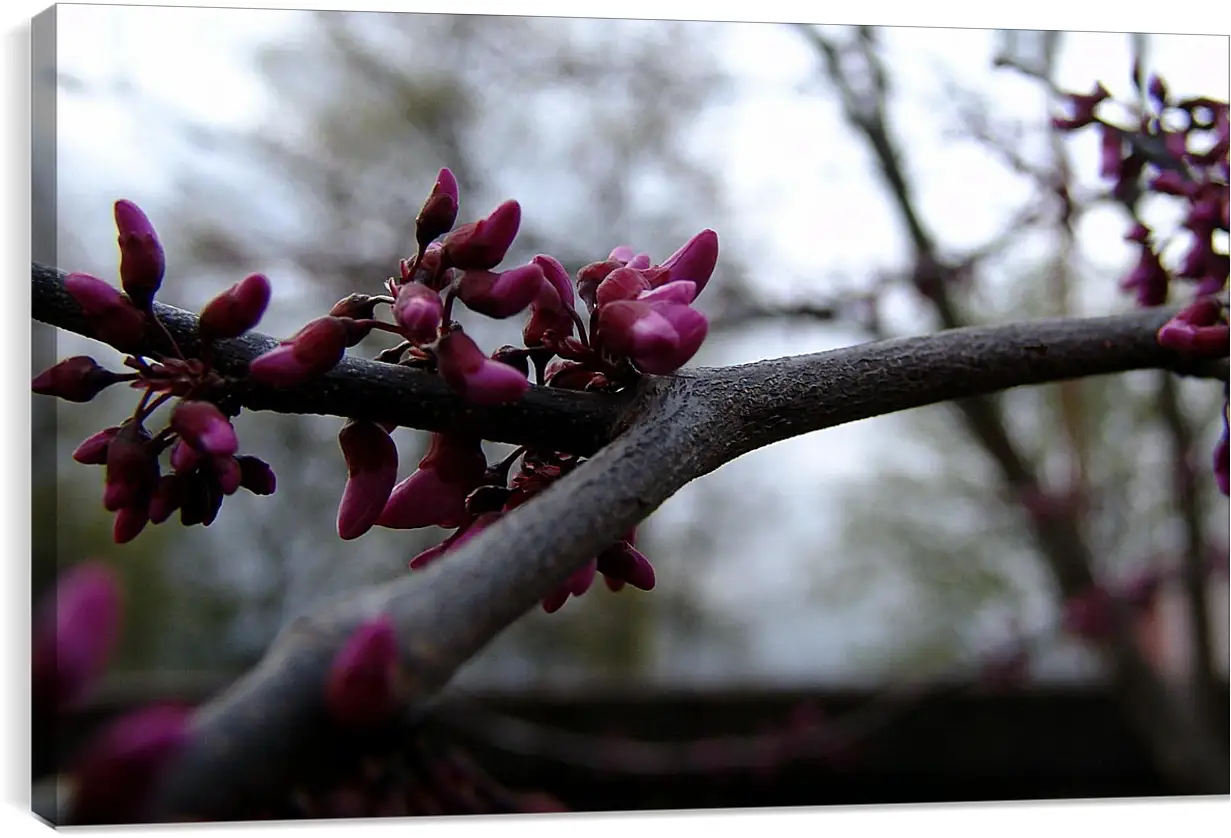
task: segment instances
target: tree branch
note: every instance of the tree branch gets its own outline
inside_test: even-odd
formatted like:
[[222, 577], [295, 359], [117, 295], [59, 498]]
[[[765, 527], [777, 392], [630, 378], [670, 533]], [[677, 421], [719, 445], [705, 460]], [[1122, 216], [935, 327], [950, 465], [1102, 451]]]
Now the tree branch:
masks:
[[[1113, 669], [1119, 693], [1140, 735], [1150, 746], [1160, 767], [1182, 787], [1191, 792], [1225, 794], [1229, 784], [1228, 761], [1220, 749], [1213, 749], [1205, 720], [1186, 713], [1140, 653], [1128, 616], [1118, 608], [1110, 638], [1103, 650]], [[840, 98], [847, 122], [862, 136], [876, 162], [901, 223], [915, 248], [915, 283], [931, 303], [946, 334], [964, 331], [965, 320], [949, 289], [957, 267], [941, 258], [936, 241], [923, 223], [888, 124], [884, 84], [857, 92], [842, 62], [842, 51], [812, 26], [799, 27], [812, 44]], [[1069, 507], [1055, 514], [1031, 516], [1031, 533], [1064, 598], [1082, 595], [1094, 586], [1094, 557], [1084, 534], [1079, 510]], [[1008, 487], [1018, 493], [1038, 493], [1040, 486], [1035, 470], [1009, 432], [996, 399], [980, 395], [973, 397], [959, 395], [951, 397], [970, 434], [990, 456]], [[874, 79], [884, 77], [880, 57], [861, 37], [853, 43]]]
[[[154, 800], [155, 819], [220, 819], [289, 784], [297, 769], [329, 747], [323, 690], [332, 659], [355, 627], [378, 612], [390, 615], [397, 627], [406, 712], [419, 712], [466, 661], [566, 580], [572, 573], [689, 482], [750, 451], [801, 434], [866, 418], [1012, 387], [1143, 368], [1182, 369], [1191, 365], [1156, 342], [1156, 331], [1175, 311], [1160, 309], [1094, 319], [1045, 320], [1000, 326], [961, 329], [722, 369], [701, 369], [670, 377], [646, 377], [622, 399], [533, 389], [521, 404], [484, 409], [460, 403], [424, 374], [351, 359], [322, 384], [277, 391], [249, 387], [243, 403], [261, 409], [381, 418], [434, 429], [460, 421], [489, 438], [560, 445], [553, 432], [575, 443], [613, 438], [573, 472], [425, 571], [344, 595], [287, 625], [257, 667], [196, 713], [191, 742], [166, 777]], [[64, 293], [57, 272], [35, 265], [33, 272], [34, 315], [42, 321], [88, 335], [78, 308]], [[235, 373], [273, 339], [255, 335], [226, 344], [222, 358]], [[157, 311], [186, 351], [194, 350], [192, 314], [161, 306]]]
[[[628, 403], [625, 397], [537, 387], [515, 404], [477, 408], [454, 395], [436, 374], [347, 355], [335, 369], [321, 378], [291, 388], [275, 388], [244, 380], [249, 361], [278, 345], [278, 339], [251, 331], [238, 339], [217, 342], [212, 359], [218, 371], [235, 378], [235, 397], [247, 409], [292, 414], [313, 414], [395, 422], [399, 425], [433, 431], [453, 430], [467, 432], [492, 441], [544, 447], [587, 456], [611, 439], [612, 429]], [[63, 287], [64, 272], [32, 262], [32, 307], [35, 320], [88, 337], [95, 336], [77, 304]], [[175, 307], [155, 302], [155, 311], [180, 348], [191, 357], [199, 357], [201, 346], [197, 336], [197, 315]], [[165, 354], [169, 348], [153, 330], [148, 336], [148, 353]]]

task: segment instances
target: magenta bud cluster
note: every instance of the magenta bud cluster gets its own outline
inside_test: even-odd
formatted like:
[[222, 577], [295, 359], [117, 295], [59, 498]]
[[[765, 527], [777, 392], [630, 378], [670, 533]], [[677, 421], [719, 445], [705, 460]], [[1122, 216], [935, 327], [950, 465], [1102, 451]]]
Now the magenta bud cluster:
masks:
[[[132, 201], [115, 202], [122, 291], [97, 277], [75, 272], [64, 279], [65, 290], [78, 304], [95, 337], [126, 353], [124, 374], [105, 369], [88, 355], [66, 358], [32, 379], [32, 392], [76, 402], [89, 402], [106, 388], [123, 381], [142, 393], [131, 416], [86, 438], [72, 454], [79, 463], [104, 467], [103, 507], [114, 514], [113, 539], [118, 545], [133, 540], [149, 524], [161, 524], [178, 511], [182, 525], [212, 524], [225, 497], [243, 488], [255, 494], [272, 494], [276, 484], [271, 467], [257, 457], [239, 454], [240, 443], [232, 421], [234, 409], [225, 407], [229, 381], [212, 368], [214, 343], [238, 337], [257, 326], [269, 303], [272, 288], [266, 276], [253, 273], [212, 299], [201, 309], [197, 336], [202, 347], [196, 357], [186, 357], [158, 317], [154, 298], [165, 276], [165, 254], [149, 217]], [[153, 433], [147, 426], [158, 408], [171, 402], [167, 423]]]
[[[119, 579], [110, 566], [94, 560], [75, 565], [61, 575], [54, 590], [38, 607], [33, 631], [32, 696], [36, 723], [54, 726], [61, 715], [76, 708], [102, 676], [119, 641], [123, 601]], [[74, 756], [68, 765], [72, 789], [68, 814], [74, 824], [113, 824], [141, 821], [147, 799], [162, 771], [190, 739], [191, 709], [180, 705], [156, 704], [137, 709], [109, 724]]]
[[[257, 326], [272, 300], [272, 284], [264, 274], [252, 273], [212, 299], [200, 311], [193, 356], [184, 354], [158, 315], [154, 299], [165, 276], [165, 255], [149, 217], [130, 200], [115, 203], [122, 290], [86, 274], [71, 274], [64, 283], [97, 336], [126, 354], [127, 373], [112, 372], [85, 355], [66, 359], [33, 379], [33, 391], [83, 403], [120, 381], [142, 392], [132, 415], [84, 439], [73, 455], [78, 462], [105, 468], [103, 506], [115, 515], [113, 538], [121, 544], [178, 513], [181, 525], [211, 525], [226, 498], [242, 489], [261, 495], [274, 492], [276, 480], [268, 463], [242, 452], [237, 427], [236, 386], [308, 387], [341, 364], [347, 352], [377, 330], [402, 340], [376, 358], [436, 375], [458, 398], [475, 405], [509, 404], [521, 399], [532, 386], [616, 393], [645, 375], [671, 375], [694, 358], [708, 334], [708, 319], [693, 305], [715, 272], [719, 253], [717, 233], [703, 229], [660, 263], [629, 245], [616, 247], [604, 258], [579, 267], [574, 274], [550, 254], [536, 254], [522, 264], [504, 265], [521, 229], [522, 207], [507, 199], [485, 216], [459, 225], [460, 189], [448, 168], [441, 169], [415, 220], [415, 251], [374, 295], [356, 291], [249, 362], [244, 383], [215, 369], [212, 358], [220, 342], [236, 339]], [[411, 559], [412, 568], [422, 567], [482, 532], [576, 466], [579, 458], [561, 451], [520, 449], [500, 464], [489, 465], [480, 440], [453, 433], [433, 435], [430, 449], [410, 476], [398, 482], [399, 453], [391, 435], [396, 424], [350, 419], [338, 434], [347, 474], [335, 523], [341, 539], [356, 539], [375, 526], [398, 529], [438, 526], [454, 530], [440, 545]], [[654, 587], [654, 571], [629, 532], [576, 574], [543, 605], [551, 612], [585, 592], [600, 575], [611, 589]], [[458, 303], [483, 316], [501, 320], [527, 313], [520, 345], [485, 351], [452, 315]], [[162, 426], [151, 423], [156, 410], [171, 401]], [[377, 317], [380, 306], [389, 306], [390, 319]]]
[[[1164, 80], [1155, 74], [1143, 83], [1135, 73], [1140, 101], [1125, 104], [1134, 117], [1133, 125], [1111, 123], [1097, 114], [1097, 107], [1111, 96], [1101, 83], [1089, 94], [1068, 94], [1067, 99], [1072, 115], [1053, 119], [1053, 128], [1067, 132], [1096, 126], [1100, 134], [1100, 176], [1112, 183], [1112, 194], [1132, 214], [1132, 225], [1125, 238], [1139, 249], [1136, 264], [1121, 282], [1121, 289], [1131, 293], [1140, 307], [1164, 306], [1178, 285], [1186, 284], [1192, 288], [1192, 302], [1160, 329], [1157, 341], [1169, 349], [1203, 359], [1229, 356], [1228, 312], [1225, 300], [1215, 296], [1226, 290], [1231, 262], [1226, 245], [1229, 222], [1231, 128], [1228, 103], [1206, 97], [1175, 97]], [[1138, 202], [1148, 193], [1178, 201], [1183, 211], [1179, 229], [1173, 233], [1153, 231], [1138, 217]], [[1213, 473], [1221, 493], [1228, 494], [1227, 437], [1224, 405], [1224, 431], [1213, 453]], [[1176, 233], [1186, 240], [1186, 250], [1177, 265], [1164, 264], [1162, 248]]]

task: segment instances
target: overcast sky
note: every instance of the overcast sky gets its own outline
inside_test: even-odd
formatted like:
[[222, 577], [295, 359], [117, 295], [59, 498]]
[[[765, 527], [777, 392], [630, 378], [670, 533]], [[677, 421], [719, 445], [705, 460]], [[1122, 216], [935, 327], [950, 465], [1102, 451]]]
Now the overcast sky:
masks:
[[[151, 117], [168, 110], [194, 121], [242, 129], [255, 123], [269, 106], [268, 94], [250, 68], [251, 50], [262, 42], [293, 37], [301, 14], [284, 10], [59, 6], [59, 63], [69, 83], [58, 100], [61, 171], [84, 175], [60, 179], [60, 201], [90, 207], [100, 223], [74, 232], [91, 251], [107, 252], [114, 246], [108, 207], [116, 194], [160, 204], [170, 197], [176, 157], [185, 147], [173, 131]], [[789, 297], [825, 290], [817, 276], [866, 276], [869, 269], [901, 267], [908, 255], [880, 188], [870, 180], [863, 149], [851, 140], [835, 106], [798, 93], [815, 72], [815, 58], [798, 36], [775, 25], [732, 25], [718, 49], [745, 82], [737, 100], [712, 112], [695, 127], [703, 151], [720, 159], [738, 230], [721, 234], [758, 245], [767, 295]], [[910, 142], [909, 153], [924, 211], [944, 246], [954, 249], [978, 245], [1000, 230], [1028, 193], [999, 166], [967, 144], [945, 142], [938, 120], [937, 81], [948, 77], [1009, 102], [1020, 96], [1022, 113], [1038, 113], [1039, 90], [1008, 74], [992, 74], [993, 34], [985, 31], [899, 29], [886, 32], [887, 52], [900, 95], [891, 118]], [[819, 613], [797, 594], [797, 567], [774, 565], [774, 550], [764, 550], [762, 571], [742, 589], [736, 605], [766, 613], [755, 658], [764, 672], [838, 674], [851, 647], [882, 642], [874, 603], [853, 621], [850, 613]], [[729, 477], [780, 492], [779, 516], [821, 536], [835, 524], [818, 511], [816, 488], [835, 490], [863, 471], [886, 426], [863, 423], [784, 443], [728, 466]], [[1227, 98], [1227, 38], [1161, 35], [1152, 41], [1152, 65], [1164, 72], [1174, 91]], [[1066, 89], [1087, 90], [1099, 78], [1116, 94], [1126, 91], [1129, 39], [1119, 34], [1074, 34], [1066, 46], [1058, 80]], [[719, 362], [729, 363], [824, 349], [851, 341], [851, 336], [817, 329], [779, 329], [733, 345]], [[1119, 243], [1124, 223], [1117, 215], [1095, 215], [1082, 230], [1082, 256], [1092, 265], [1110, 271], [1122, 268], [1129, 252]], [[826, 640], [802, 659], [796, 647], [781, 642], [782, 631], [798, 632], [805, 618], [809, 635]], [[130, 100], [110, 95], [112, 85], [131, 83], [149, 108], [135, 119]], [[662, 516], [688, 516], [693, 502], [691, 487], [663, 507]], [[1095, 157], [1091, 147], [1075, 160], [1085, 182], [1093, 182]], [[742, 550], [765, 542], [761, 532], [750, 532], [748, 544], [732, 548], [732, 570]], [[775, 474], [775, 486], [764, 485], [765, 473]], [[768, 532], [779, 522], [758, 522]]]

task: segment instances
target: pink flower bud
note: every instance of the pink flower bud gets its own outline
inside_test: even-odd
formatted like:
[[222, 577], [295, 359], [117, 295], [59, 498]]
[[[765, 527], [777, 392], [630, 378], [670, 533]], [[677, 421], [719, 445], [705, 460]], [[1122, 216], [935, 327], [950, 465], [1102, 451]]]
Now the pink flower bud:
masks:
[[186, 493], [185, 478], [179, 474], [169, 474], [161, 477], [152, 494], [147, 512], [149, 521], [157, 525], [166, 521], [182, 504]]
[[339, 536], [346, 540], [357, 538], [369, 530], [381, 515], [396, 481], [398, 461], [396, 446], [389, 435], [379, 426], [373, 422], [350, 420], [339, 433], [339, 443], [347, 465], [348, 478], [338, 510], [337, 525]]
[[102, 390], [122, 379], [123, 377], [100, 366], [90, 356], [74, 356], [58, 363], [35, 377], [32, 382], [32, 391], [42, 395], [55, 396], [72, 402], [81, 403], [89, 402]]
[[201, 456], [188, 444], [180, 438], [173, 443], [170, 450], [170, 461], [172, 468], [175, 472], [189, 472], [195, 469], [200, 464]]
[[463, 525], [441, 544], [423, 551], [410, 560], [409, 567], [413, 570], [421, 570], [431, 562], [450, 552], [478, 535], [503, 517], [502, 511], [484, 513], [468, 520]]
[[147, 445], [151, 437], [139, 424], [129, 420], [120, 427], [109, 444], [107, 452], [106, 479], [104, 491], [104, 506], [108, 511], [115, 512], [125, 507], [136, 505], [152, 491], [158, 478], [158, 461]]
[[1157, 254], [1148, 246], [1142, 246], [1139, 264], [1121, 283], [1121, 288], [1125, 290], [1135, 290], [1138, 306], [1149, 307], [1163, 304], [1166, 300], [1170, 279]]
[[636, 299], [641, 293], [651, 290], [652, 286], [641, 270], [625, 267], [612, 271], [598, 286], [595, 297], [598, 305], [603, 306], [616, 301]]
[[516, 401], [530, 388], [526, 377], [513, 368], [485, 356], [471, 338], [459, 329], [449, 333], [440, 339], [437, 350], [439, 372], [447, 385], [462, 398], [475, 404], [495, 404]]
[[115, 646], [121, 618], [121, 590], [114, 572], [106, 565], [99, 562], [88, 562], [71, 567], [58, 581], [54, 594], [43, 601], [39, 609], [33, 633], [32, 676], [33, 699], [36, 707], [68, 708], [85, 696], [88, 688], [104, 670]]
[[249, 366], [249, 373], [256, 380], [272, 386], [293, 386], [305, 380], [329, 371], [342, 359], [351, 335], [345, 321], [338, 317], [326, 316], [310, 322], [288, 341], [253, 360]]
[[418, 345], [428, 344], [436, 340], [443, 317], [443, 305], [439, 293], [419, 283], [407, 283], [400, 287], [393, 309], [393, 314], [406, 339]]
[[432, 526], [448, 528], [461, 526], [468, 517], [465, 504], [467, 496], [482, 483], [488, 465], [479, 440], [448, 434], [433, 434], [429, 449], [412, 475], [394, 487], [377, 522], [380, 526], [396, 529], [411, 529]]
[[503, 319], [519, 313], [532, 304], [545, 286], [550, 288], [539, 265], [532, 263], [498, 273], [482, 270], [469, 270], [464, 273], [458, 287], [458, 297], [469, 308], [488, 317]]
[[1105, 124], [1101, 126], [1100, 176], [1105, 179], [1112, 180], [1119, 180], [1122, 173], [1123, 151], [1123, 137], [1119, 129]]
[[[553, 340], [559, 341], [572, 335], [574, 326], [573, 316], [561, 306], [553, 308], [547, 305], [540, 306], [536, 303], [523, 331], [523, 341], [526, 347], [542, 346], [550, 334], [554, 335]], [[552, 297], [556, 293], [551, 291]]]
[[581, 268], [578, 273], [577, 280], [577, 295], [593, 310], [597, 304], [597, 287], [615, 270], [626, 266], [624, 262], [614, 259], [609, 259], [605, 261], [592, 263]]
[[382, 615], [361, 625], [353, 632], [335, 658], [327, 681], [326, 700], [330, 715], [340, 724], [358, 727], [381, 723], [396, 710], [398, 702], [397, 675], [398, 657], [396, 636], [392, 620]]
[[641, 292], [635, 299], [648, 302], [660, 301], [683, 305], [689, 305], [695, 298], [698, 292], [697, 285], [688, 279], [668, 282], [653, 289]]
[[1227, 356], [1231, 330], [1223, 319], [1222, 304], [1214, 297], [1204, 297], [1179, 312], [1159, 330], [1158, 341], [1162, 346], [1172, 349], [1212, 357]]
[[191, 710], [178, 705], [158, 704], [132, 712], [109, 725], [87, 748], [73, 770], [74, 790], [71, 807], [71, 820], [77, 824], [105, 824], [130, 823], [143, 820], [143, 809], [150, 792], [166, 766], [189, 741]]
[[[448, 286], [452, 278], [451, 273], [443, 263], [443, 246], [439, 243], [433, 243], [426, 248], [417, 266], [414, 276], [415, 281], [421, 282], [436, 291], [441, 291]], [[408, 282], [412, 277], [405, 277]]]
[[65, 289], [81, 307], [94, 332], [94, 336], [122, 351], [133, 352], [139, 349], [146, 330], [146, 320], [143, 312], [111, 285], [91, 275], [80, 273], [68, 274], [64, 281]]
[[216, 297], [202, 309], [199, 322], [199, 329], [202, 340], [210, 340], [234, 338], [248, 331], [257, 325], [267, 308], [271, 295], [270, 282], [263, 274], [252, 274], [235, 284], [229, 289]]
[[72, 458], [81, 464], [92, 465], [107, 465], [107, 450], [119, 429], [118, 425], [101, 430], [84, 440], [73, 452]]
[[[553, 257], [543, 254], [538, 254], [530, 261], [539, 267], [548, 283], [555, 290], [560, 305], [566, 309], [571, 310], [575, 307], [574, 293], [571, 279], [562, 264]], [[536, 304], [543, 304], [543, 299], [536, 300]]]
[[272, 495], [276, 489], [276, 477], [271, 467], [259, 458], [251, 456], [241, 456], [237, 458], [241, 476], [240, 486], [257, 495]]
[[443, 240], [443, 258], [448, 265], [465, 270], [490, 270], [496, 267], [504, 258], [519, 230], [521, 211], [518, 201], [510, 200], [498, 206], [488, 217], [457, 228]]
[[123, 289], [139, 308], [148, 309], [163, 280], [165, 269], [165, 255], [154, 228], [145, 214], [135, 203], [121, 199], [114, 204], [114, 214], [121, 256], [119, 272]]
[[220, 486], [214, 476], [199, 469], [190, 473], [182, 474], [184, 482], [184, 494], [180, 509], [180, 520], [182, 525], [189, 526], [200, 524], [208, 527], [213, 523], [219, 513], [224, 496]]
[[651, 374], [668, 374], [680, 368], [694, 356], [707, 334], [708, 323], [701, 313], [687, 306], [666, 302], [620, 301], [599, 308], [599, 331], [604, 346], [611, 351], [631, 358], [643, 372]]
[[148, 499], [141, 499], [133, 504], [119, 509], [116, 513], [113, 525], [113, 541], [117, 544], [125, 544], [135, 539], [145, 527], [149, 520], [148, 509], [149, 503]]
[[570, 596], [579, 597], [585, 593], [591, 586], [597, 574], [597, 562], [592, 560], [574, 574], [550, 596], [541, 603], [545, 613], [554, 613], [562, 607]]
[[645, 556], [625, 541], [619, 541], [602, 552], [597, 559], [597, 571], [610, 579], [619, 580], [645, 591], [653, 590], [656, 581], [653, 567]]
[[1198, 188], [1197, 184], [1193, 183], [1180, 173], [1173, 170], [1165, 170], [1154, 177], [1149, 184], [1151, 190], [1159, 193], [1182, 197], [1191, 197]]
[[231, 423], [214, 404], [208, 402], [181, 400], [172, 412], [170, 420], [170, 428], [198, 453], [213, 457], [230, 457], [238, 451], [238, 439]]
[[242, 473], [241, 468], [236, 458], [232, 456], [215, 457], [211, 462], [212, 471], [215, 478], [224, 495], [232, 495], [242, 486]]
[[1102, 84], [1098, 83], [1090, 94], [1068, 94], [1068, 101], [1074, 112], [1073, 117], [1054, 118], [1052, 122], [1054, 128], [1058, 130], [1072, 130], [1084, 127], [1092, 123], [1095, 119], [1094, 111], [1098, 104], [1110, 97], [1110, 93], [1106, 90]]
[[448, 232], [456, 221], [459, 205], [459, 189], [453, 174], [448, 168], [442, 168], [430, 194], [416, 219], [416, 239], [421, 249], [439, 236]]
[[671, 280], [691, 280], [696, 286], [696, 294], [700, 294], [711, 277], [715, 269], [718, 257], [718, 236], [713, 230], [705, 229], [694, 236], [664, 262], [660, 266], [669, 269]]

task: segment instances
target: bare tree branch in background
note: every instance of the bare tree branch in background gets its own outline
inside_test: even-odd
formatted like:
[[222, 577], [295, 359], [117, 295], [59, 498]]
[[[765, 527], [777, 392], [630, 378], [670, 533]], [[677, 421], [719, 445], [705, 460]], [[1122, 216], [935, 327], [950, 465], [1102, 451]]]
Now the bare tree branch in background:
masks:
[[[884, 64], [878, 52], [874, 30], [860, 28], [848, 43], [840, 45], [814, 26], [801, 24], [796, 28], [815, 49], [828, 80], [837, 93], [846, 118], [866, 144], [874, 158], [914, 252], [914, 284], [931, 303], [942, 329], [962, 328], [967, 322], [953, 296], [957, 266], [943, 258], [916, 205], [913, 190], [902, 165], [902, 154], [889, 127]], [[1161, 766], [1188, 787], [1226, 788], [1227, 758], [1211, 733], [1209, 718], [1189, 714], [1143, 658], [1124, 613], [1120, 613], [1105, 651], [1112, 664], [1119, 693], [1143, 740], [1148, 741]], [[1080, 510], [1072, 504], [1029, 518], [1034, 539], [1065, 598], [1079, 596], [1096, 586], [1095, 559], [1083, 533]], [[1009, 431], [995, 399], [987, 396], [954, 401], [968, 432], [996, 464], [1013, 497], [1042, 497], [1047, 494], [1036, 472]], [[1029, 71], [1052, 88], [1049, 68]], [[1064, 172], [1063, 158], [1058, 158], [1058, 171]]]

